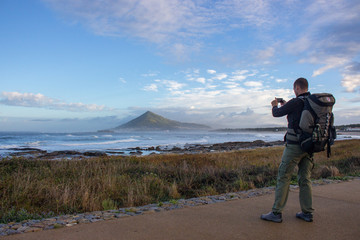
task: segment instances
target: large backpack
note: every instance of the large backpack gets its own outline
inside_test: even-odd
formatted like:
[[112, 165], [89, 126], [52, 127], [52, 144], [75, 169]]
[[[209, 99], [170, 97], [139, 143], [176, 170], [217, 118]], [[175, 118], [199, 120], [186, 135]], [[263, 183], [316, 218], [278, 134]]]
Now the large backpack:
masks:
[[297, 132], [299, 140], [302, 150], [312, 154], [316, 152], [320, 152], [325, 150], [325, 146], [327, 146], [327, 155], [329, 158], [331, 154], [331, 150], [330, 146], [334, 144], [334, 139], [336, 139], [336, 131], [334, 125], [334, 116], [332, 112], [333, 105], [335, 104], [335, 99], [333, 95], [328, 93], [317, 93], [304, 97], [300, 98], [304, 101], [304, 106], [299, 124], [300, 129]]

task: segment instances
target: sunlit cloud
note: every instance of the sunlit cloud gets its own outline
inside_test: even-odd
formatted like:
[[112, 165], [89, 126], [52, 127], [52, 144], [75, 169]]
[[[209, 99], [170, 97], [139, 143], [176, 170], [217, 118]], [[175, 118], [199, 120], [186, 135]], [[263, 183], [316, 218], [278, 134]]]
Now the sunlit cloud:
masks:
[[0, 104], [11, 106], [31, 107], [36, 108], [43, 108], [55, 110], [62, 110], [74, 112], [94, 112], [99, 111], [110, 110], [102, 105], [93, 104], [75, 103], [67, 103], [57, 99], [51, 98], [39, 93], [38, 94], [30, 93], [8, 92], [1, 92]]
[[315, 70], [312, 75], [314, 77], [318, 76], [322, 74], [328, 70], [345, 65], [349, 60], [347, 58], [335, 57], [330, 57], [326, 60], [320, 60], [319, 62], [319, 59], [315, 57], [315, 58], [309, 60], [309, 61], [314, 63], [318, 63], [322, 62], [325, 63], [325, 66]]
[[347, 92], [353, 92], [358, 88], [360, 87], [360, 63], [358, 62], [353, 62], [353, 63], [345, 67], [345, 69], [342, 75], [343, 77], [342, 81], [341, 82], [343, 87], [345, 87]]

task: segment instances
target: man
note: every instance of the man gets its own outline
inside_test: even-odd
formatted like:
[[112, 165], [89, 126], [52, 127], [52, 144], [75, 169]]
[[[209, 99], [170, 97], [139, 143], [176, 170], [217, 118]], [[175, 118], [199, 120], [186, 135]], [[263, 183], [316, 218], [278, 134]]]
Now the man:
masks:
[[274, 117], [281, 117], [287, 115], [288, 125], [286, 136], [285, 134], [286, 144], [278, 171], [277, 183], [275, 193], [275, 199], [272, 211], [267, 214], [262, 214], [261, 219], [279, 223], [282, 223], [282, 212], [287, 201], [292, 174], [297, 164], [298, 168], [298, 182], [300, 190], [299, 195], [300, 205], [302, 211], [296, 214], [296, 217], [309, 222], [313, 221], [312, 195], [311, 182], [310, 178], [313, 165], [313, 160], [311, 155], [301, 150], [296, 133], [299, 129], [299, 123], [304, 103], [303, 98], [309, 95], [308, 88], [308, 81], [304, 78], [298, 78], [293, 85], [293, 89], [296, 97], [287, 102], [283, 101], [280, 102], [281, 106], [279, 109], [278, 104], [278, 99], [276, 99], [271, 102], [272, 108], [272, 113]]

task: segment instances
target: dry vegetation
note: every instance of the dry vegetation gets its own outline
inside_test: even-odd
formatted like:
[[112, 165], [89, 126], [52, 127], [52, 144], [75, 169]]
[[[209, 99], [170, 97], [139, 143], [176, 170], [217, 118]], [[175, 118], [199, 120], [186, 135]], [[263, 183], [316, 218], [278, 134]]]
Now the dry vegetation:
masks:
[[[283, 147], [271, 147], [219, 153], [179, 155], [154, 155], [142, 157], [106, 157], [76, 160], [56, 160], [4, 159], [0, 161], [0, 222], [45, 216], [56, 214], [92, 211], [123, 207], [142, 205], [175, 199], [210, 195], [272, 185], [276, 182], [277, 169], [282, 155]], [[360, 140], [337, 141], [332, 148], [333, 156], [328, 160], [325, 153], [319, 153], [315, 155], [315, 167], [313, 171], [313, 178], [353, 175], [360, 176]], [[296, 180], [296, 171], [292, 180]]]

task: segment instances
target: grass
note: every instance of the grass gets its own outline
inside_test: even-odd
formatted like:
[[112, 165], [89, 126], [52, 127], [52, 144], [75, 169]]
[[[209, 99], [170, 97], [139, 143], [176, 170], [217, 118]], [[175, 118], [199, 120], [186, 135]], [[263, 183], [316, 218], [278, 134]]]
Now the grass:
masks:
[[[0, 222], [19, 221], [29, 218], [39, 218], [53, 215], [115, 209], [121, 207], [129, 207], [168, 201], [175, 201], [180, 198], [187, 198], [211, 195], [273, 185], [276, 183], [277, 170], [281, 159], [283, 147], [271, 147], [219, 153], [178, 155], [174, 154], [137, 157], [105, 157], [77, 160], [34, 160], [21, 158], [7, 159], [1, 159], [0, 164]], [[360, 176], [360, 140], [337, 141], [332, 148], [333, 156], [328, 160], [325, 153], [319, 153], [315, 155], [315, 166], [312, 178], [331, 177], [339, 178], [349, 175]], [[291, 181], [296, 183], [296, 171]]]

